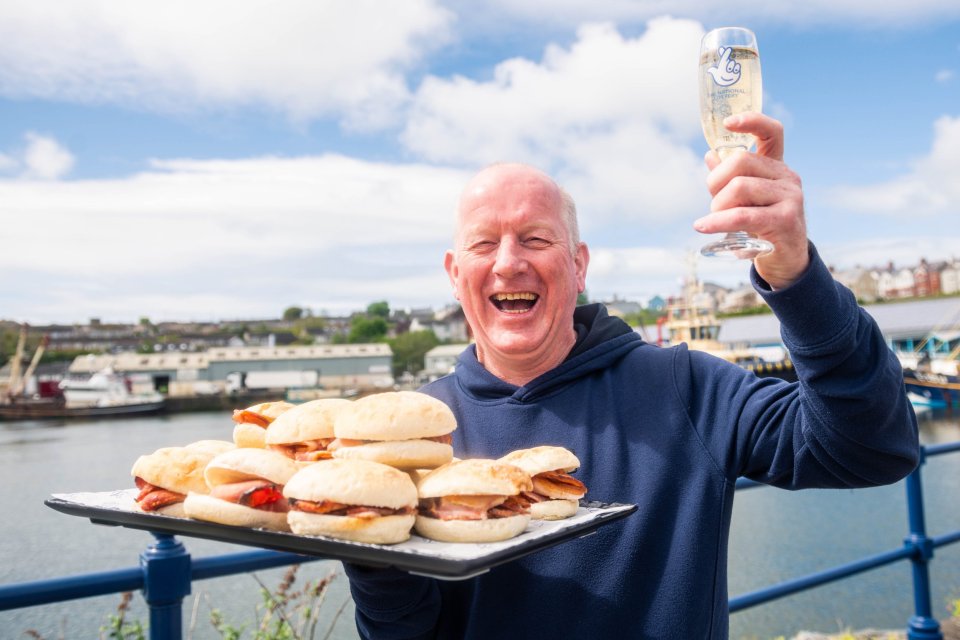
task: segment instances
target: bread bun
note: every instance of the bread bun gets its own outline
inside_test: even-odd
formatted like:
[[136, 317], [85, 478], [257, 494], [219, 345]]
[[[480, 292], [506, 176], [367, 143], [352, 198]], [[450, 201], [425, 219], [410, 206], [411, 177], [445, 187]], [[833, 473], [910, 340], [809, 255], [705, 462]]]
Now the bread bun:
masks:
[[367, 460], [384, 464], [403, 470], [422, 468], [433, 469], [453, 460], [453, 449], [451, 445], [428, 440], [416, 439], [413, 440], [387, 441], [370, 442], [362, 445], [340, 447], [332, 452], [332, 456], [337, 459]]
[[190, 518], [211, 522], [236, 526], [268, 529], [278, 531], [290, 531], [287, 521], [287, 511], [270, 511], [262, 509], [256, 509], [203, 494], [189, 493], [181, 505], [183, 513]]
[[213, 457], [205, 467], [204, 476], [206, 483], [210, 488], [219, 485], [254, 479], [264, 479], [278, 485], [285, 485], [299, 469], [293, 461], [279, 453], [264, 449], [237, 448]]
[[540, 446], [531, 448], [514, 451], [500, 458], [499, 461], [518, 466], [532, 476], [549, 471], [557, 471], [570, 472], [580, 467], [580, 461], [572, 452], [565, 448], [557, 446]]
[[206, 495], [196, 492], [189, 493], [183, 504], [185, 514], [190, 518], [227, 525], [260, 528], [282, 531], [288, 531], [285, 508], [278, 510], [250, 507], [217, 496], [215, 490], [218, 486], [253, 480], [263, 480], [281, 487], [297, 470], [297, 465], [281, 454], [264, 449], [236, 448], [213, 457], [205, 468], [204, 475], [207, 486], [215, 495]]
[[[540, 446], [532, 448], [514, 451], [500, 458], [499, 461], [517, 466], [530, 474], [533, 480], [535, 492], [549, 499], [531, 504], [530, 511], [533, 519], [556, 520], [566, 518], [576, 514], [580, 500], [586, 491], [578, 481], [571, 480], [571, 476], [567, 475], [569, 482], [559, 482], [548, 477], [551, 472], [566, 474], [580, 467], [579, 459], [570, 450], [557, 446]], [[571, 486], [571, 482], [576, 482], [578, 486]]]
[[299, 535], [316, 535], [357, 542], [376, 544], [394, 544], [408, 540], [415, 519], [415, 515], [398, 515], [373, 518], [361, 518], [346, 516], [316, 514], [292, 510], [286, 516], [291, 531]]
[[417, 487], [420, 499], [453, 495], [502, 495], [509, 496], [532, 490], [532, 482], [528, 474], [516, 466], [485, 459], [467, 459], [448, 463], [434, 470], [422, 477]]
[[265, 448], [265, 430], [268, 425], [285, 412], [295, 407], [292, 403], [284, 401], [271, 401], [257, 404], [242, 410], [234, 410], [233, 415], [233, 420], [236, 424], [233, 431], [233, 441], [238, 447], [249, 448]]
[[197, 451], [203, 454], [214, 456], [236, 448], [236, 443], [224, 440], [206, 439], [193, 442], [184, 446], [191, 451]]
[[235, 410], [233, 416], [234, 421], [240, 423], [250, 419], [260, 418], [268, 424], [285, 412], [297, 406], [285, 401], [270, 401], [253, 405], [245, 409], [239, 410]]
[[568, 518], [576, 514], [580, 503], [577, 500], [555, 499], [541, 502], [532, 503], [530, 506], [530, 514], [533, 519], [550, 520], [556, 520]]
[[158, 449], [150, 454], [141, 455], [134, 463], [131, 470], [132, 476], [141, 478], [148, 483], [157, 487], [178, 493], [185, 494], [191, 491], [199, 493], [207, 493], [208, 489], [203, 475], [205, 466], [213, 456], [202, 451], [192, 450], [186, 447], [166, 447]]
[[316, 463], [300, 469], [286, 484], [283, 492], [285, 497], [315, 502], [330, 501], [349, 505], [368, 506], [396, 509], [417, 506], [417, 490], [413, 482], [407, 474], [390, 466], [365, 460], [344, 460], [334, 459]]
[[424, 393], [412, 391], [393, 391], [374, 394], [353, 401], [351, 407], [338, 415], [335, 422], [335, 433], [338, 438], [365, 440], [406, 440], [441, 436], [453, 432], [457, 426], [455, 416], [445, 403]]
[[[316, 463], [299, 471], [284, 487], [284, 496], [291, 501], [292, 508], [288, 515], [288, 523], [294, 533], [305, 535], [318, 535], [364, 543], [391, 544], [408, 540], [415, 517], [413, 512], [417, 503], [416, 486], [407, 474], [387, 465], [364, 460], [339, 460], [335, 459]], [[365, 517], [304, 512], [296, 508], [297, 499], [321, 504], [326, 501], [347, 505], [409, 510], [410, 513]]]
[[283, 412], [272, 421], [266, 429], [265, 444], [287, 444], [334, 437], [334, 421], [340, 412], [351, 406], [352, 402], [341, 398], [325, 398], [306, 402]]
[[421, 536], [439, 541], [450, 542], [471, 542], [475, 543], [500, 541], [512, 538], [523, 532], [532, 518], [528, 515], [519, 515], [502, 518], [495, 518], [480, 520], [445, 520], [417, 515], [413, 529]]
[[182, 518], [187, 517], [183, 505], [185, 501], [179, 501], [148, 512], [147, 513], [157, 514], [172, 517]]
[[237, 447], [246, 448], [257, 448], [261, 449], [265, 448], [265, 428], [252, 424], [245, 423], [235, 425], [233, 430], [232, 437], [234, 442]]

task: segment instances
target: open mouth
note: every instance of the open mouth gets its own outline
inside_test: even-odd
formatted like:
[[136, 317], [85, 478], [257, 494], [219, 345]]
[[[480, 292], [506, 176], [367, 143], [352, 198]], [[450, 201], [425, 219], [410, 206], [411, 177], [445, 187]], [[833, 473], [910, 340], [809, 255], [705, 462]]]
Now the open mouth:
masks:
[[491, 301], [498, 310], [508, 313], [518, 314], [528, 312], [535, 306], [539, 298], [537, 294], [529, 292], [518, 292], [514, 293], [498, 293], [490, 297]]

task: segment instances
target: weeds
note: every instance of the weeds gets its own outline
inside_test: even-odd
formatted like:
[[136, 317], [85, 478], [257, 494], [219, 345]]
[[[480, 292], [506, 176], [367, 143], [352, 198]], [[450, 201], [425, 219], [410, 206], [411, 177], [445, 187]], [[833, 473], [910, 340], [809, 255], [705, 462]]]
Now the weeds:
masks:
[[[340, 573], [335, 569], [320, 579], [307, 581], [299, 591], [294, 589], [300, 564], [290, 566], [275, 589], [269, 590], [256, 574], [250, 574], [260, 587], [261, 602], [255, 607], [253, 623], [253, 640], [315, 640], [321, 623], [320, 610], [326, 598], [328, 588]], [[106, 623], [100, 627], [99, 640], [146, 640], [147, 625], [138, 620], [129, 621], [127, 617], [133, 596], [133, 592], [124, 592], [115, 613], [109, 615]], [[197, 594], [186, 638], [191, 639], [196, 626], [201, 596], [210, 610], [209, 622], [223, 640], [242, 640], [251, 622], [242, 623], [238, 626], [227, 620], [221, 610], [212, 606], [206, 594]], [[337, 621], [350, 600], [349, 595], [326, 623], [325, 634], [317, 640], [329, 640]], [[45, 640], [36, 629], [28, 629], [22, 635], [35, 640]]]
[[[291, 565], [285, 573], [277, 587], [272, 591], [266, 587], [256, 574], [251, 574], [260, 586], [261, 603], [256, 607], [253, 634], [253, 640], [315, 640], [320, 622], [320, 610], [326, 598], [328, 587], [338, 575], [336, 568], [324, 577], [306, 582], [300, 590], [293, 590], [300, 565]], [[241, 640], [248, 625], [235, 626], [227, 620], [219, 609], [211, 607], [209, 621], [224, 640]], [[331, 634], [338, 618], [349, 601], [348, 597], [328, 621], [325, 636], [320, 640], [326, 640]]]
[[117, 612], [108, 616], [108, 624], [100, 627], [100, 639], [119, 640], [145, 640], [145, 630], [143, 624], [138, 620], [131, 622], [127, 622], [126, 618], [133, 595], [132, 592], [123, 592], [121, 596], [121, 601], [117, 608]]
[[[289, 567], [274, 590], [268, 589], [256, 574], [251, 574], [260, 586], [260, 603], [255, 609], [253, 628], [253, 640], [315, 640], [321, 622], [320, 609], [326, 599], [328, 588], [338, 574], [336, 568], [322, 578], [307, 581], [301, 589], [294, 589], [300, 565], [296, 564]], [[224, 640], [241, 640], [250, 623], [236, 626], [226, 619], [219, 609], [210, 606], [210, 623]], [[326, 632], [321, 640], [329, 638], [337, 621], [350, 600], [348, 597], [326, 623]]]

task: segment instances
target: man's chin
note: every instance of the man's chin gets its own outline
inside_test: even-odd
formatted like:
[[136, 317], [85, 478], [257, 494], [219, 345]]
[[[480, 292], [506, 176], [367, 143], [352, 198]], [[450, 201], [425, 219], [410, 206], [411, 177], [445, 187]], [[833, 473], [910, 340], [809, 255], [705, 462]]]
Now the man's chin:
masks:
[[485, 352], [508, 357], [522, 357], [538, 351], [542, 349], [547, 339], [547, 335], [533, 335], [528, 331], [497, 331], [489, 334], [482, 347]]

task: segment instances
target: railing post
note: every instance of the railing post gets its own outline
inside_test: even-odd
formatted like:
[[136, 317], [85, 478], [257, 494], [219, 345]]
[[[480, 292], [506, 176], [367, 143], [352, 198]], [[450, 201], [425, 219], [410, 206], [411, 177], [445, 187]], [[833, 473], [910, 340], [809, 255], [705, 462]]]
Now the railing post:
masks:
[[191, 591], [191, 558], [185, 547], [173, 535], [150, 532], [156, 539], [156, 543], [149, 545], [140, 557], [140, 564], [144, 574], [143, 596], [149, 607], [149, 636], [151, 640], [180, 640], [182, 636], [182, 600]]
[[905, 545], [913, 550], [910, 560], [912, 565], [915, 615], [910, 618], [908, 625], [908, 640], [944, 640], [937, 621], [932, 614], [930, 587], [928, 564], [933, 555], [933, 542], [926, 534], [921, 475], [921, 468], [925, 462], [925, 451], [921, 449], [919, 464], [907, 478], [906, 485], [910, 534], [904, 541]]

